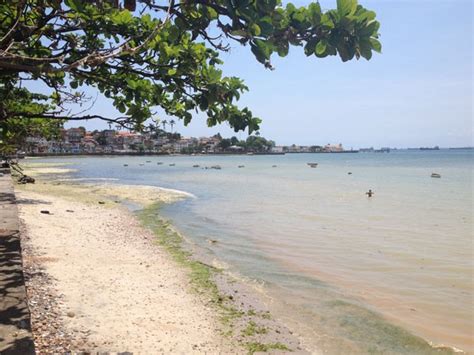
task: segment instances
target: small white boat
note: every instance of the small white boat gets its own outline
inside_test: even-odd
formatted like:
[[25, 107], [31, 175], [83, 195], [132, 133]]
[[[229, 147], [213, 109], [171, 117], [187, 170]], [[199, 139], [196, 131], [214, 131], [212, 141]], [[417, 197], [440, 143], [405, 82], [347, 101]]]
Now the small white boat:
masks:
[[431, 176], [433, 178], [441, 178], [441, 175], [437, 173], [432, 173]]

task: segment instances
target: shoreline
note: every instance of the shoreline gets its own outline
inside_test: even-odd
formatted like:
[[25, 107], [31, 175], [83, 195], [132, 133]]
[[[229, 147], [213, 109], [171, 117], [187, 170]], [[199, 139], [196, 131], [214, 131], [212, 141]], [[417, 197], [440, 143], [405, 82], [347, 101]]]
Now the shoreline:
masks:
[[[90, 289], [85, 294], [91, 303], [88, 308], [82, 304], [80, 292], [71, 293], [77, 283], [81, 283], [84, 277], [97, 279], [94, 286], [101, 286], [101, 292], [110, 292], [93, 269], [102, 269], [109, 264], [117, 266], [118, 261], [122, 261], [128, 252], [136, 254], [134, 259], [126, 259], [132, 264], [137, 260], [147, 264], [145, 271], [159, 273], [164, 265], [174, 276], [167, 280], [179, 280], [174, 293], [180, 292], [185, 295], [194, 307], [205, 307], [201, 312], [191, 311], [189, 307], [179, 307], [178, 315], [169, 314], [168, 322], [173, 322], [182, 312], [180, 326], [185, 328], [184, 334], [173, 339], [174, 343], [155, 334], [150, 338], [139, 340], [151, 346], [163, 345], [163, 352], [183, 351], [188, 352], [223, 352], [252, 353], [258, 351], [291, 351], [305, 354], [299, 339], [270, 315], [264, 306], [248, 287], [225, 276], [215, 267], [203, 263], [192, 256], [181, 244], [183, 239], [169, 224], [156, 214], [158, 205], [185, 197], [178, 192], [166, 189], [153, 189], [161, 194], [160, 199], [150, 199], [150, 188], [140, 186], [65, 184], [41, 183], [41, 174], [37, 174], [39, 184], [18, 187], [20, 213], [25, 226], [25, 234], [30, 240], [25, 240], [26, 250], [25, 255], [28, 260], [36, 260], [36, 264], [29, 263], [24, 269], [40, 270], [39, 274], [54, 281], [48, 281], [61, 297], [53, 296], [52, 303], [60, 320], [56, 327], [64, 329], [65, 339], [72, 333], [71, 343], [83, 345], [75, 350], [113, 351], [137, 351], [133, 344], [128, 347], [125, 341], [118, 348], [101, 340], [110, 339], [120, 339], [130, 332], [143, 329], [137, 325], [114, 328], [117, 334], [109, 334], [101, 339], [108, 314], [100, 310], [101, 320], [94, 315], [101, 307], [91, 301], [94, 297]], [[119, 312], [121, 297], [130, 301], [131, 293], [114, 292], [112, 297], [102, 302], [108, 313], [115, 313], [114, 322], [125, 321], [127, 317]], [[127, 303], [136, 313], [164, 313], [152, 300], [157, 297], [156, 290], [149, 292], [143, 291], [149, 298], [140, 306], [139, 300]], [[138, 222], [138, 218], [124, 207], [129, 199], [132, 204], [143, 207], [141, 216], [147, 209], [154, 221], [153, 234]], [[59, 245], [44, 233], [51, 234], [51, 222], [54, 218], [53, 229], [57, 227], [55, 238], [70, 234], [77, 238], [88, 233], [88, 245], [78, 245], [78, 240], [70, 240]], [[201, 329], [212, 329], [209, 335], [211, 345], [194, 347], [192, 343], [205, 337], [200, 330], [197, 334], [192, 332], [203, 318], [209, 320]], [[69, 247], [71, 251], [77, 248], [93, 263], [89, 268], [70, 255], [54, 256]], [[89, 249], [95, 246], [99, 249], [113, 251], [102, 266], [99, 261], [106, 255], [96, 255]], [[111, 231], [120, 238], [120, 248], [115, 250], [111, 240], [103, 236]], [[159, 254], [159, 262], [154, 263], [144, 260], [142, 253]], [[132, 274], [143, 272], [139, 263], [121, 271]], [[122, 231], [130, 232], [130, 228], [136, 232], [131, 240], [124, 240]], [[94, 237], [89, 234], [95, 223], [102, 224]], [[34, 320], [33, 329], [44, 333], [46, 326], [42, 323], [36, 328]], [[171, 290], [165, 283], [160, 291], [166, 295]], [[37, 325], [39, 320], [35, 315], [35, 305], [31, 304], [32, 315]], [[134, 191], [136, 195], [148, 195], [145, 199], [130, 198]], [[68, 265], [67, 259], [72, 259], [76, 268], [81, 268], [81, 272]], [[52, 210], [50, 215], [39, 214], [39, 209]], [[147, 288], [146, 278], [143, 285], [133, 284], [138, 289]], [[87, 228], [78, 221], [88, 217]], [[110, 270], [102, 270], [105, 275], [116, 275]], [[156, 329], [152, 325], [152, 321], [148, 320], [146, 328]], [[132, 280], [128, 279], [121, 287], [127, 287]], [[75, 305], [74, 311], [66, 311], [68, 306]], [[166, 248], [171, 239], [173, 249]], [[65, 273], [74, 275], [74, 282]], [[87, 321], [81, 322], [81, 313]], [[42, 287], [29, 285], [37, 290]], [[67, 316], [68, 312], [72, 312], [74, 317]], [[111, 219], [118, 224], [114, 228]], [[83, 336], [74, 340], [76, 334]], [[179, 347], [183, 344], [188, 344], [185, 348]], [[90, 322], [91, 329], [86, 328]], [[63, 196], [64, 190], [69, 192]], [[72, 228], [80, 228], [76, 232]]]

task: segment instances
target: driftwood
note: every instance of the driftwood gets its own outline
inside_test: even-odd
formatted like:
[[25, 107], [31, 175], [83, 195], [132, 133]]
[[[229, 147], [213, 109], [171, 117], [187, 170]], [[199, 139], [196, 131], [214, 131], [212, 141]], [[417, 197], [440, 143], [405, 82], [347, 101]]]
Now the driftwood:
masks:
[[12, 160], [7, 159], [6, 162], [11, 169], [20, 175], [18, 179], [18, 183], [20, 184], [35, 183], [35, 179], [23, 173], [23, 170], [20, 165], [16, 162]]
[[31, 177], [26, 175], [22, 175], [18, 180], [18, 183], [23, 184], [31, 183], [35, 183], [35, 179]]
[[19, 175], [18, 182], [18, 183], [22, 184], [31, 183], [35, 183], [35, 179], [23, 173], [23, 168], [19, 165], [17, 161], [12, 159], [11, 157], [2, 157], [0, 156], [1, 167], [4, 168], [9, 168], [15, 173]]

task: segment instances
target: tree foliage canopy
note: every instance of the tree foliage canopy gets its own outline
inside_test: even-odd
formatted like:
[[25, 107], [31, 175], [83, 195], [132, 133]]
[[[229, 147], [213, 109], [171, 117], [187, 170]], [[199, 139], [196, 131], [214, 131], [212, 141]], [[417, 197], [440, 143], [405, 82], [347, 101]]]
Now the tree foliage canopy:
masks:
[[[242, 93], [249, 90], [240, 78], [224, 76], [219, 66], [222, 62], [219, 56], [234, 42], [249, 47], [258, 62], [271, 69], [271, 55], [287, 56], [290, 46], [302, 47], [306, 55], [320, 58], [337, 55], [344, 61], [362, 57], [370, 60], [373, 51], [380, 51], [382, 47], [378, 39], [379, 22], [375, 20], [376, 15], [353, 0], [337, 0], [337, 9], [323, 11], [318, 3], [311, 3], [308, 7], [282, 6], [280, 0], [168, 0], [124, 0], [124, 4], [117, 0], [13, 0], [0, 2], [0, 129], [7, 130], [6, 120], [27, 120], [40, 118], [53, 120], [98, 118], [133, 129], [143, 129], [154, 115], [156, 107], [188, 124], [196, 112], [204, 112], [209, 127], [226, 121], [235, 131], [248, 129], [250, 133], [258, 129], [260, 121], [248, 108], [239, 108], [236, 103]], [[83, 91], [84, 86], [92, 86], [108, 98], [122, 115], [118, 117], [107, 117], [89, 114], [87, 110], [80, 112], [70, 112], [71, 104], [83, 103], [88, 100]], [[31, 81], [41, 82], [45, 88], [39, 93], [38, 85], [27, 85]]]

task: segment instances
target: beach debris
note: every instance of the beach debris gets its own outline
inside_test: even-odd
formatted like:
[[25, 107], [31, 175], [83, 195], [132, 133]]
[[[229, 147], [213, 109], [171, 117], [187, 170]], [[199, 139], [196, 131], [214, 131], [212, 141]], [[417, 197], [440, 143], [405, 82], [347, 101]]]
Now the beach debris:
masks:
[[105, 204], [105, 201], [98, 201], [99, 204]]
[[41, 210], [40, 213], [43, 214], [51, 214], [49, 210]]
[[124, 167], [127, 167], [129, 165], [127, 164], [123, 164]]
[[244, 165], [238, 165], [238, 168], [244, 168], [246, 166]]
[[318, 165], [318, 163], [307, 163], [308, 166], [312, 168], [316, 168]]
[[73, 213], [75, 212], [73, 210], [67, 209], [66, 212]]
[[214, 244], [217, 243], [217, 240], [213, 239], [208, 239], [208, 243], [210, 244]]
[[75, 313], [70, 311], [68, 313], [67, 311], [67, 316], [71, 318], [75, 317]]
[[346, 174], [351, 175], [352, 175], [352, 172], [349, 172]]
[[196, 164], [192, 166], [194, 167], [192, 168], [197, 168], [201, 166]]
[[366, 194], [368, 197], [372, 197], [372, 196], [374, 193], [370, 188], [368, 192], [366, 192]]
[[431, 176], [433, 178], [441, 178], [441, 175], [437, 173], [432, 173]]

